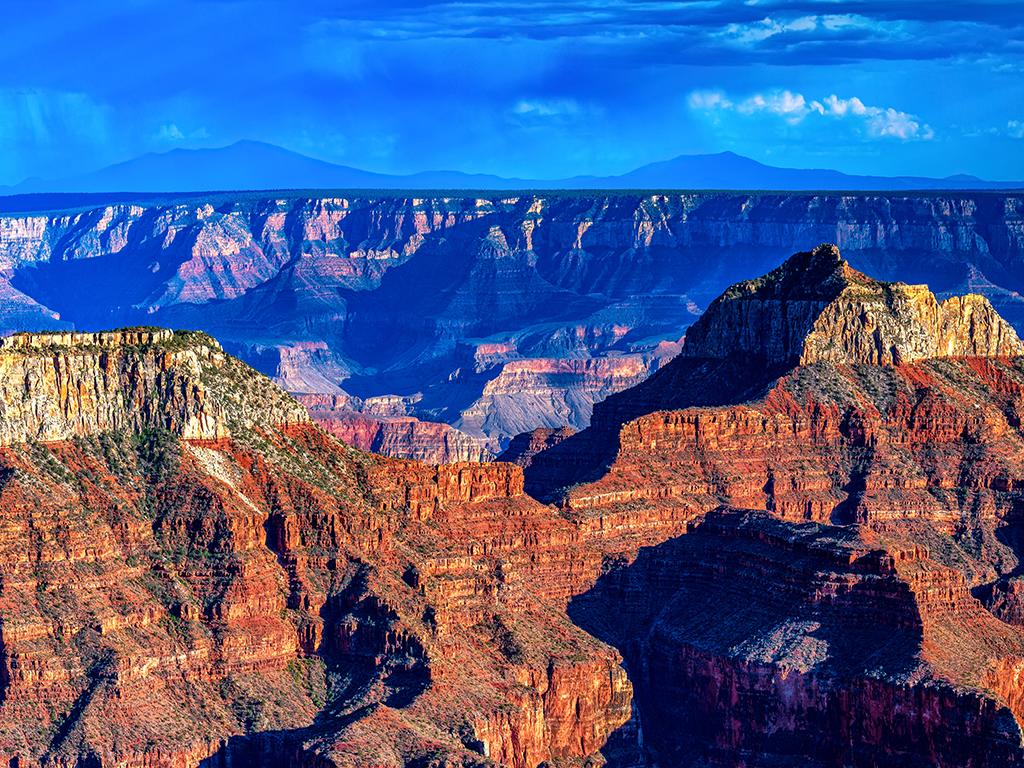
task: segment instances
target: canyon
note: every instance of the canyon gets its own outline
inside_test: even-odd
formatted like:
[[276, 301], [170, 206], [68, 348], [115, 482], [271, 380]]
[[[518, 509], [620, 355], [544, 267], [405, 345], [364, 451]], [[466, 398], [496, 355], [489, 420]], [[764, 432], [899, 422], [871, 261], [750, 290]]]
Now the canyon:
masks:
[[108, 333], [17, 335], [0, 346], [4, 377], [1, 505], [5, 531], [0, 579], [0, 761], [9, 766], [125, 765], [176, 768], [201, 765], [394, 766], [437, 764], [533, 766], [557, 759], [587, 758], [629, 717], [630, 687], [616, 651], [575, 627], [559, 607], [595, 577], [601, 561], [557, 512], [524, 496], [522, 469], [510, 464], [429, 465], [374, 457], [345, 446], [315, 426], [299, 403], [202, 334], [142, 329]]
[[822, 245], [723, 292], [691, 327], [679, 353], [648, 377], [597, 403], [583, 429], [544, 426], [511, 440], [500, 461], [440, 463], [386, 458], [345, 445], [331, 434], [334, 412], [398, 421], [407, 401], [316, 392], [300, 403], [203, 333], [155, 329], [18, 334], [0, 343], [0, 515], [5, 531], [0, 571], [0, 757], [10, 766], [378, 766], [390, 768], [589, 766], [1011, 766], [1024, 764], [1024, 588], [1020, 569], [1024, 506], [1024, 346], [1010, 323], [981, 295], [938, 298], [925, 286], [878, 281], [852, 267], [834, 245]]
[[[784, 256], [822, 242], [835, 242], [854, 266], [880, 278], [927, 282], [940, 297], [979, 292], [1018, 330], [1024, 330], [1024, 197], [1003, 192], [807, 193], [604, 193], [587, 191], [460, 195], [237, 193], [152, 197], [103, 204], [86, 197], [80, 207], [54, 211], [0, 213], [0, 330], [92, 330], [142, 324], [204, 331], [292, 393], [345, 397], [346, 408], [332, 408], [329, 425], [363, 445], [399, 456], [451, 460], [501, 453], [514, 435], [538, 428], [587, 427], [594, 403], [641, 381], [678, 353], [681, 335], [729, 284], [770, 270]], [[428, 454], [425, 435], [444, 436]]]
[[[833, 245], [796, 255], [766, 276], [730, 287], [689, 331], [683, 354], [643, 383], [598, 405], [591, 427], [531, 456], [526, 469], [528, 490], [555, 503], [619, 566], [603, 575], [595, 588], [575, 598], [569, 612], [580, 625], [621, 650], [636, 692], [634, 720], [642, 725], [641, 756], [631, 758], [639, 765], [1017, 765], [1022, 758], [1016, 669], [1021, 668], [1019, 581], [1024, 389], [1024, 344], [983, 298], [971, 295], [938, 302], [925, 287], [878, 282], [850, 268]], [[952, 723], [945, 716], [970, 698], [972, 715]]]

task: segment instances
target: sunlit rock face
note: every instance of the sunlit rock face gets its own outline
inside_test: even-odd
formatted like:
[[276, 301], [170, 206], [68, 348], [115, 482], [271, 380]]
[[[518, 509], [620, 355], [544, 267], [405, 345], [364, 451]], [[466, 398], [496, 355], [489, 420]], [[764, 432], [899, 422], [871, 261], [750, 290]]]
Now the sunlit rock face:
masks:
[[835, 245], [823, 245], [810, 252], [798, 254], [764, 277], [737, 284], [715, 301], [687, 334], [683, 353], [687, 358], [749, 356], [770, 365], [829, 363], [834, 364], [893, 365], [927, 358], [1020, 355], [1024, 349], [1014, 330], [982, 295], [955, 296], [939, 302], [927, 286], [880, 282], [854, 270], [841, 256]]
[[[107, 332], [19, 334], [0, 339], [0, 443], [9, 444], [31, 441], [56, 441], [120, 431], [138, 432], [147, 429], [166, 429], [183, 438], [214, 440], [231, 436], [231, 423], [241, 427], [265, 419], [281, 423], [302, 423], [309, 420], [305, 411], [263, 377], [225, 354], [215, 340], [199, 333], [175, 333], [165, 329], [142, 329]], [[261, 404], [253, 406], [256, 397], [245, 397], [251, 388]], [[236, 381], [246, 388], [237, 391]]]
[[[0, 328], [7, 330], [86, 329], [151, 323], [207, 331], [234, 353], [294, 392], [410, 399], [409, 417], [454, 426], [499, 453], [514, 435], [537, 428], [586, 427], [594, 403], [652, 373], [679, 351], [677, 341], [717, 294], [734, 282], [766, 272], [788, 255], [822, 242], [835, 242], [855, 269], [885, 280], [928, 283], [939, 298], [978, 292], [1018, 329], [1024, 321], [1024, 203], [1018, 195], [996, 193], [920, 194], [541, 194], [476, 197], [276, 197], [250, 193], [137, 205], [117, 204], [63, 213], [0, 215]], [[974, 306], [944, 310], [969, 322]], [[907, 306], [934, 313], [907, 293]]]
[[832, 245], [796, 255], [766, 276], [730, 287], [689, 331], [682, 354], [648, 380], [598, 405], [591, 428], [534, 451], [526, 464], [526, 489], [556, 502], [615, 566], [569, 606], [573, 620], [622, 651], [635, 691], [633, 719], [606, 747], [613, 765], [660, 765], [1019, 765], [1023, 759], [1018, 671], [1023, 664], [1019, 526], [1024, 505], [1024, 361], [1017, 336], [981, 296], [936, 300], [926, 288], [882, 283], [851, 269]]
[[508, 463], [455, 463], [442, 466], [386, 459], [350, 449], [313, 424], [300, 404], [205, 336], [151, 328], [104, 333], [19, 335], [0, 343], [0, 518], [5, 532], [0, 550], [0, 756], [5, 764], [28, 766], [128, 765], [179, 768], [232, 764], [253, 766], [494, 765], [534, 768], [542, 764], [593, 760], [609, 735], [629, 718], [631, 687], [617, 651], [572, 624], [563, 610], [569, 598], [595, 582], [602, 562], [571, 523], [523, 494], [522, 468]]
[[[514, 440], [503, 461], [438, 464], [386, 458], [347, 447], [309, 419], [300, 404], [203, 335], [142, 328], [110, 333], [20, 335], [0, 344], [0, 619], [0, 757], [19, 766], [117, 764], [169, 768], [228, 765], [346, 767], [610, 765], [1015, 766], [1024, 762], [1024, 632], [1020, 567], [1024, 497], [1024, 365], [1014, 333], [982, 304], [951, 312], [912, 289], [924, 311], [877, 296], [880, 288], [825, 246], [785, 262], [783, 282], [805, 285], [803, 297], [773, 289], [775, 316], [802, 318], [807, 335], [714, 336], [756, 291], [737, 284], [699, 322], [703, 355], [681, 354], [647, 379], [598, 404], [589, 429], [539, 429]], [[311, 410], [344, 410], [380, 420], [408, 418], [411, 397], [355, 398], [336, 394], [306, 401]], [[842, 315], [787, 306], [820, 293], [841, 296]], [[893, 337], [889, 314], [920, 319], [912, 334]], [[807, 349], [844, 349], [840, 358], [804, 360]], [[898, 356], [871, 356], [895, 345]], [[480, 357], [506, 354], [489, 345]]]

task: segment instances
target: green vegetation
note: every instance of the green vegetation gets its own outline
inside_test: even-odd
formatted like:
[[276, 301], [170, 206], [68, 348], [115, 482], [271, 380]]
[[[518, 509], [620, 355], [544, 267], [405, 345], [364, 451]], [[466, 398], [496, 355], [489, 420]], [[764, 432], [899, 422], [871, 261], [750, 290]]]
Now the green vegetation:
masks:
[[148, 481], [148, 486], [159, 485], [173, 477], [179, 470], [181, 455], [181, 446], [177, 435], [164, 428], [147, 428], [132, 438], [135, 452], [140, 466]]
[[318, 657], [307, 657], [305, 658], [298, 658], [288, 662], [287, 670], [296, 686], [300, 688], [318, 710], [323, 708], [326, 702], [327, 693], [326, 666], [323, 660]]

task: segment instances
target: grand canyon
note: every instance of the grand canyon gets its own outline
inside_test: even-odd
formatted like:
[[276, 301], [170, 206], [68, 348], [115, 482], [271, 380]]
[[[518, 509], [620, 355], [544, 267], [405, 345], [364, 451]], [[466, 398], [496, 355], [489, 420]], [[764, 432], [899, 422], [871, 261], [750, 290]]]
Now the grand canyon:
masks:
[[4, 1], [0, 52], [0, 768], [1024, 768], [1024, 2], [892, 0], [93, 0]]
[[874, 765], [1006, 766], [1024, 763], [1024, 640], [1019, 531], [1024, 483], [1024, 343], [987, 298], [974, 294], [938, 299], [926, 286], [879, 281], [853, 268], [834, 245], [820, 245], [720, 294], [688, 329], [680, 352], [647, 378], [599, 402], [582, 430], [542, 428], [512, 440], [507, 461], [436, 463], [374, 455], [345, 444], [316, 422], [325, 400], [311, 410], [205, 333], [154, 328], [16, 333], [0, 342], [0, 517], [3, 521], [0, 752], [10, 766], [457, 766]]
[[974, 291], [986, 296], [1012, 324], [1024, 331], [1024, 196], [995, 192], [905, 194], [636, 194], [550, 193], [494, 197], [277, 197], [258, 194], [208, 195], [167, 201], [111, 204], [53, 212], [13, 212], [0, 215], [0, 330], [97, 330], [139, 324], [202, 330], [305, 402], [320, 423], [353, 445], [399, 457], [440, 461], [488, 459], [502, 452], [514, 436], [539, 428], [585, 428], [595, 403], [646, 378], [678, 353], [681, 336], [714, 297], [734, 281], [768, 271], [787, 255], [822, 242], [835, 242], [855, 266], [883, 279], [928, 283], [941, 297]]

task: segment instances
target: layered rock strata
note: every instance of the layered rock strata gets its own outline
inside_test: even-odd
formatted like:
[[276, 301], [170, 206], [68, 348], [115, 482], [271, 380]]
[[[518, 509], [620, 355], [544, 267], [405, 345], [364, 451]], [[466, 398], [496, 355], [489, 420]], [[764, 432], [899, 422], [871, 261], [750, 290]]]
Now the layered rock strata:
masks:
[[[139, 332], [79, 345], [29, 337], [0, 350], [17, 370], [68, 354], [85, 391], [103, 391], [99, 381], [146, 382], [142, 398], [98, 399], [113, 415], [75, 422], [68, 433], [0, 445], [0, 515], [6, 530], [0, 564], [0, 754], [23, 765], [141, 765], [460, 766], [621, 765], [1019, 765], [1024, 761], [1020, 579], [1024, 474], [1024, 367], [1017, 338], [981, 301], [934, 304], [922, 292], [872, 281], [821, 248], [726, 296], [759, 303], [759, 317], [799, 318], [807, 330], [802, 344], [786, 322], [764, 319], [763, 348], [708, 332], [750, 311], [721, 301], [697, 324], [691, 349], [649, 379], [597, 406], [593, 426], [577, 434], [539, 433], [516, 442], [513, 463], [431, 465], [367, 455], [345, 446], [306, 419], [295, 402], [198, 335]], [[9, 434], [38, 435], [37, 412], [65, 412], [65, 386], [33, 388], [41, 408], [10, 410]], [[227, 429], [192, 436], [178, 410], [183, 390]], [[771, 282], [796, 286], [822, 304], [814, 311], [788, 288], [758, 289]], [[148, 386], [164, 360], [171, 387]], [[558, 506], [539, 503], [523, 491], [544, 491]], [[401, 397], [372, 408], [404, 409]]]
[[[450, 424], [488, 440], [490, 451], [501, 451], [512, 436], [537, 427], [587, 426], [592, 403], [639, 379], [625, 377], [613, 357], [648, 363], [636, 376], [646, 376], [685, 329], [729, 283], [767, 271], [784, 255], [825, 240], [837, 243], [856, 267], [883, 278], [927, 282], [942, 296], [980, 291], [1019, 329], [1024, 321], [1024, 202], [1019, 194], [981, 193], [896, 194], [513, 194], [485, 197], [211, 195], [142, 204], [118, 203], [52, 213], [0, 215], [0, 330], [89, 329], [142, 323], [201, 329], [291, 391], [336, 394], [421, 396], [409, 416]], [[587, 367], [559, 374], [558, 365]]]
[[166, 330], [130, 329], [116, 332], [87, 333], [17, 334], [0, 340], [0, 443], [51, 441], [96, 435], [108, 431], [139, 431], [160, 428], [189, 439], [216, 439], [230, 436], [230, 425], [249, 426], [263, 419], [282, 424], [309, 421], [305, 412], [264, 378], [223, 353], [219, 343], [202, 334], [174, 334]]
[[319, 426], [345, 443], [359, 449], [395, 458], [410, 459], [432, 463], [479, 462], [493, 460], [494, 454], [488, 450], [483, 440], [473, 437], [442, 422], [427, 422], [405, 414], [400, 415], [386, 410], [379, 412], [371, 405], [362, 402], [354, 409], [353, 397], [301, 394], [296, 396]]
[[1021, 765], [1021, 669], [1024, 662], [1024, 635], [987, 612], [971, 595], [962, 573], [937, 563], [925, 547], [854, 530], [813, 524], [784, 525], [763, 514], [718, 511], [710, 514], [693, 532], [643, 552], [634, 563], [605, 577], [594, 590], [572, 604], [570, 615], [597, 635], [625, 649], [643, 720], [643, 763], [660, 765], [961, 766]]
[[449, 764], [530, 768], [545, 763], [588, 759], [629, 716], [631, 689], [615, 650], [572, 625], [563, 611], [568, 599], [596, 580], [602, 562], [568, 521], [522, 494], [522, 469], [510, 464], [456, 464], [442, 467], [373, 457], [346, 447], [309, 422], [300, 405], [202, 335], [135, 330], [99, 335], [21, 336], [3, 344], [6, 442], [0, 447], [0, 514], [5, 530], [0, 561], [0, 762], [23, 766], [135, 765], [162, 768], [205, 765], [410, 766], [441, 760]]
[[[925, 289], [877, 282], [850, 269], [831, 246], [793, 257], [772, 274], [728, 290], [688, 333], [683, 354], [645, 382], [599, 405], [591, 427], [535, 455], [525, 468], [530, 492], [555, 500], [610, 562], [621, 563], [569, 609], [576, 621], [622, 650], [636, 690], [633, 724], [607, 748], [618, 764], [808, 765], [1018, 765], [1022, 759], [1016, 671], [1021, 667], [1019, 573], [1024, 481], [1024, 365], [1020, 340], [980, 296], [937, 302]], [[720, 513], [722, 506], [759, 513]]]

